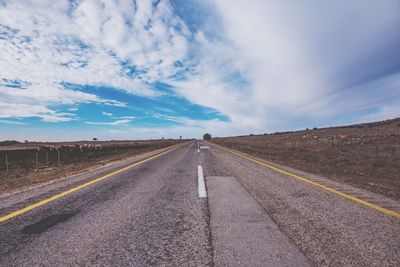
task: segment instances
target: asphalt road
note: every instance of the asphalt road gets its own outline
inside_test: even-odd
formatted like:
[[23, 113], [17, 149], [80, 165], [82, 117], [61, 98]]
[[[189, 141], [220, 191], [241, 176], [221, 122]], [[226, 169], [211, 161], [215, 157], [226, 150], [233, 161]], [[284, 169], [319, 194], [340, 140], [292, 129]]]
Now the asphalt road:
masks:
[[[400, 259], [400, 220], [262, 167], [238, 157], [211, 145], [198, 150], [197, 142], [192, 142], [158, 157], [110, 176], [0, 223], [0, 266], [246, 266], [398, 266]], [[27, 191], [0, 197], [0, 218], [6, 215], [64, 192], [127, 166], [146, 157], [140, 158], [38, 187]], [[206, 197], [199, 197], [198, 166], [202, 166], [207, 192]], [[391, 203], [394, 207], [399, 203]]]

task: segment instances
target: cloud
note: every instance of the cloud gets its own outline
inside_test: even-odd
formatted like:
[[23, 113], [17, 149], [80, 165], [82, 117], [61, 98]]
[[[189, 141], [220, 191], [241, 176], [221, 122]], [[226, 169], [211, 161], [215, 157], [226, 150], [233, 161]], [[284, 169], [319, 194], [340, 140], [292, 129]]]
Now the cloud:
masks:
[[160, 95], [150, 84], [176, 74], [180, 69], [175, 62], [184, 60], [187, 50], [187, 39], [191, 36], [184, 23], [177, 17], [173, 15], [168, 0], [157, 3], [150, 1], [107, 1], [101, 2], [93, 0], [75, 1], [61, 0], [56, 3], [52, 1], [6, 1], [5, 5], [0, 5], [0, 82], [0, 97], [10, 103], [43, 106], [56, 112], [56, 105], [83, 103], [95, 103], [114, 106], [125, 107], [127, 104], [111, 99], [103, 99], [91, 93], [85, 93], [67, 88], [65, 84], [87, 85], [112, 88], [143, 96], [152, 97]]
[[85, 122], [86, 124], [93, 125], [122, 125], [130, 123], [133, 120], [127, 119], [120, 119], [122, 120], [118, 120], [111, 122]]
[[362, 123], [370, 122], [381, 121], [394, 118], [400, 118], [400, 107], [398, 106], [384, 106], [380, 108], [375, 112], [371, 114], [363, 116], [359, 122]]
[[26, 125], [28, 124], [23, 122], [17, 121], [6, 120], [0, 119], [0, 120], [0, 124], [4, 124], [19, 125]]
[[9, 103], [1, 102], [0, 100], [0, 118], [25, 118], [36, 117], [41, 118], [42, 121], [47, 122], [65, 122], [74, 120], [75, 119], [70, 117], [75, 115], [74, 114], [61, 112], [57, 112], [48, 108], [44, 105], [33, 105], [27, 104]]
[[400, 59], [398, 52], [400, 41], [397, 37], [397, 28], [400, 22], [400, 7], [396, 1], [384, 1], [378, 5], [365, 3], [365, 1], [339, 1], [321, 4], [317, 1], [288, 4], [284, 2], [257, 0], [251, 2], [222, 0], [208, 1], [208, 12], [219, 18], [212, 31], [198, 31], [195, 37], [196, 47], [195, 65], [194, 70], [183, 78], [171, 82], [178, 92], [193, 102], [217, 109], [231, 118], [231, 122], [238, 127], [250, 131], [268, 130], [275, 125], [287, 125], [289, 121], [310, 120], [317, 122], [327, 122], [336, 117], [357, 112], [368, 112], [370, 108], [382, 106], [382, 101], [400, 97], [398, 86]]
[[[154, 138], [152, 139], [171, 138], [178, 138], [181, 136], [184, 138], [202, 138], [203, 134], [207, 132], [206, 128], [207, 129], [213, 129], [212, 134], [216, 136], [228, 135], [237, 130], [235, 126], [231, 124], [226, 122], [222, 122], [218, 120], [210, 120], [208, 121], [193, 121], [193, 123], [188, 125], [183, 124], [165, 127], [140, 127], [124, 126], [123, 128], [113, 129], [115, 128], [106, 129], [98, 136], [102, 139], [110, 139], [110, 135], [111, 137], [119, 139], [123, 139], [129, 136], [134, 139], [147, 139]], [[238, 132], [239, 134], [242, 132]]]
[[122, 116], [118, 118], [123, 119], [128, 119], [132, 120], [136, 118], [137, 117], [131, 116]]
[[[198, 131], [208, 131], [220, 134], [240, 134], [301, 125], [304, 121], [327, 125], [339, 117], [352, 116], [355, 120], [374, 117], [374, 113], [397, 114], [386, 110], [399, 102], [400, 66], [398, 28], [400, 21], [400, 7], [396, 0], [382, 1], [378, 4], [366, 3], [362, 0], [322, 3], [315, 1], [288, 4], [281, 1], [255, 0], [250, 2], [225, 0], [208, 1], [188, 0], [183, 3], [172, 1], [89, 0], [30, 1], [5, 1], [0, 7], [0, 106], [0, 118], [21, 118], [36, 117], [47, 122], [59, 122], [79, 119], [73, 114], [63, 112], [68, 105], [97, 104], [95, 114], [109, 116], [112, 122], [103, 122], [97, 118], [84, 118], [81, 123], [92, 125], [125, 125], [131, 122], [136, 116], [117, 116], [136, 109], [137, 103], [128, 97], [117, 99], [112, 98], [126, 93], [166, 103], [171, 100], [171, 95], [185, 98], [186, 103], [209, 108], [222, 116], [208, 116], [209, 121], [191, 118], [185, 108], [176, 108], [161, 114], [154, 114], [152, 107], [140, 107], [142, 113], [159, 116], [160, 121], [167, 120], [180, 125], [172, 128], [143, 128], [142, 134], [159, 130], [166, 134], [194, 134]], [[113, 113], [103, 112], [104, 106], [113, 106]], [[167, 89], [159, 88], [158, 84], [170, 85]], [[68, 111], [78, 111], [72, 107]]]

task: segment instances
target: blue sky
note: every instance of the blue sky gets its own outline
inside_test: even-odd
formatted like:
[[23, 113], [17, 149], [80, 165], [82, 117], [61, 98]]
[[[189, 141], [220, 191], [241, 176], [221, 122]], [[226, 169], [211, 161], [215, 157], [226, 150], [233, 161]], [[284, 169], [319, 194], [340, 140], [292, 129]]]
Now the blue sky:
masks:
[[96, 137], [102, 139], [140, 139], [168, 137], [200, 137], [206, 132], [220, 136], [281, 131], [382, 120], [400, 116], [400, 5], [398, 1], [385, 0], [374, 3], [360, 0], [323, 2], [310, 0], [292, 2], [260, 0], [247, 1], [231, 0], [142, 0], [108, 1], [92, 0], [26, 1], [0, 1], [0, 139], [37, 140], [78, 140]]

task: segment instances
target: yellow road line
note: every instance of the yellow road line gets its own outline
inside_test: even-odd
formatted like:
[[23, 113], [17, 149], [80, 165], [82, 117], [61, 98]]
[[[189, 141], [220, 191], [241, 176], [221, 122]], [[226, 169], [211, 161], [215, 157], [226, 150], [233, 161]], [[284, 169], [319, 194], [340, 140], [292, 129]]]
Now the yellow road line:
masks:
[[255, 163], [263, 166], [280, 173], [284, 174], [301, 181], [308, 183], [325, 190], [343, 197], [370, 208], [377, 210], [386, 214], [394, 217], [400, 220], [400, 214], [396, 212], [379, 206], [368, 202], [350, 195], [339, 191], [324, 185], [311, 180], [289, 172], [254, 159], [245, 155], [238, 151], [226, 148], [219, 145], [213, 144], [226, 151]]
[[8, 220], [23, 214], [36, 208], [63, 197], [84, 188], [91, 185], [99, 182], [119, 173], [123, 172], [134, 167], [156, 158], [160, 156], [170, 152], [184, 145], [180, 145], [173, 148], [155, 155], [135, 163], [103, 176], [88, 182], [75, 187], [56, 195], [38, 202], [4, 216], [0, 218], [0, 223], [4, 222]]

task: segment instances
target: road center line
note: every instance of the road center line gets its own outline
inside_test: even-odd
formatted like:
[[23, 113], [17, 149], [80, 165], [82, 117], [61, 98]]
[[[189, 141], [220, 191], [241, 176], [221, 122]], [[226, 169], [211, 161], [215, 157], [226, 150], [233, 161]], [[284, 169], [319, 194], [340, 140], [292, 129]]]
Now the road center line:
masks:
[[0, 217], [0, 223], [4, 222], [8, 220], [23, 214], [29, 211], [44, 205], [48, 203], [63, 197], [84, 188], [93, 184], [97, 183], [110, 177], [114, 175], [125, 171], [139, 165], [156, 158], [160, 156], [170, 152], [186, 144], [176, 146], [168, 150], [147, 158], [138, 162], [132, 164], [128, 166], [98, 178], [80, 185], [58, 194], [51, 197], [38, 202], [16, 211], [2, 217]]
[[207, 196], [205, 185], [204, 179], [202, 166], [199, 165], [198, 168], [198, 193], [200, 198], [208, 197]]

